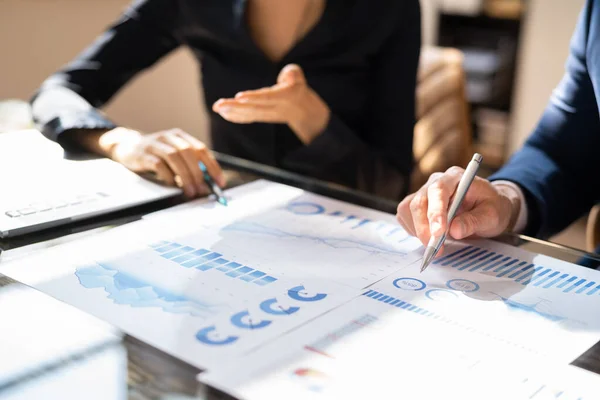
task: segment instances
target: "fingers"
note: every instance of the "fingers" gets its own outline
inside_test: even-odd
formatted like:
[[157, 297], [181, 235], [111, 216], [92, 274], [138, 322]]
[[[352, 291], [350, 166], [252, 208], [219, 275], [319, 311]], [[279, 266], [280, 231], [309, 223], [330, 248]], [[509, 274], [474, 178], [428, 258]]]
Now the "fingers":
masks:
[[430, 238], [430, 234], [429, 223], [427, 217], [428, 202], [427, 191], [423, 188], [416, 193], [409, 206], [412, 218], [412, 222], [415, 230], [416, 237], [426, 246]]
[[181, 179], [181, 185], [186, 196], [190, 197], [194, 197], [197, 193], [194, 179], [178, 149], [169, 144], [163, 142], [159, 140], [153, 140], [147, 147], [147, 152], [152, 155], [159, 157], [165, 162], [175, 175]]
[[295, 64], [288, 64], [279, 73], [277, 81], [280, 83], [286, 82], [289, 83], [306, 83], [305, 75], [304, 75], [303, 71], [299, 65]]
[[238, 123], [251, 123], [258, 122], [281, 123], [285, 123], [286, 121], [276, 106], [250, 103], [242, 103], [238, 101], [228, 99], [217, 102], [215, 109], [223, 118], [231, 122]]
[[463, 174], [463, 170], [457, 167], [453, 167], [443, 174], [434, 174], [430, 184], [427, 189], [428, 206], [427, 213], [427, 218], [429, 225], [429, 230], [432, 235], [437, 237], [443, 235], [447, 228], [447, 218], [450, 199], [455, 191], [458, 184]]
[[402, 201], [398, 206], [397, 210], [397, 214], [396, 216], [398, 221], [404, 229], [406, 231], [412, 236], [416, 236], [416, 233], [413, 222], [410, 209], [410, 204], [415, 195], [416, 194], [412, 194], [403, 199]]
[[[194, 187], [195, 194], [201, 195], [209, 192], [208, 188], [205, 183], [203, 174], [198, 165], [198, 159], [194, 147], [184, 138], [188, 135], [178, 130], [170, 130], [159, 136], [159, 140], [172, 146], [177, 150], [180, 157], [183, 161], [188, 174], [181, 177], [185, 185], [189, 185]], [[187, 180], [191, 177], [191, 181]]]
[[225, 187], [227, 182], [224, 174], [220, 166], [212, 153], [205, 144], [196, 138], [184, 132], [177, 132], [176, 135], [187, 141], [192, 147], [198, 160], [204, 163], [207, 168], [209, 174], [220, 187]]
[[452, 222], [450, 229], [450, 235], [457, 240], [465, 238], [475, 235], [482, 236], [489, 236], [484, 233], [492, 230], [499, 222], [496, 214], [491, 206], [487, 204], [482, 204], [472, 209], [457, 216]]
[[143, 171], [151, 171], [156, 173], [157, 179], [166, 184], [171, 186], [175, 186], [175, 176], [172, 171], [164, 161], [160, 158], [154, 155], [150, 154], [145, 154], [140, 163]]

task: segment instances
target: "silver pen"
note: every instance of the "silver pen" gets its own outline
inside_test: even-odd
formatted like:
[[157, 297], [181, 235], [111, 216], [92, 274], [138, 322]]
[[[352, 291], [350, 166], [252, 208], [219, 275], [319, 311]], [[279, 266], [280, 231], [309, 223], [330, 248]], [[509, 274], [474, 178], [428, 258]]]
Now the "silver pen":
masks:
[[476, 175], [483, 158], [480, 154], [475, 153], [462, 176], [456, 189], [453, 200], [449, 208], [447, 220], [447, 228], [443, 235], [437, 238], [433, 236], [431, 237], [425, 250], [423, 260], [421, 266], [421, 272], [424, 271], [435, 257], [444, 243], [448, 233], [449, 228], [468, 190]]

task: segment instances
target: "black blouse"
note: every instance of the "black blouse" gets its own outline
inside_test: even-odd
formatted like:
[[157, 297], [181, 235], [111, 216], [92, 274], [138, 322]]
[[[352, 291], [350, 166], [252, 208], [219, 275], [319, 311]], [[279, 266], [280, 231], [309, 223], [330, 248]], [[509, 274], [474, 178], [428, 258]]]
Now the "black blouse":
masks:
[[[34, 97], [34, 118], [46, 136], [61, 143], [61, 134], [71, 129], [110, 128], [116, 126], [97, 110], [137, 73], [151, 66], [166, 54], [183, 45], [191, 49], [201, 66], [203, 88], [211, 124], [212, 143], [215, 150], [396, 199], [405, 195], [413, 163], [412, 150], [415, 109], [416, 74], [420, 50], [420, 10], [418, 0], [327, 0], [323, 15], [314, 28], [277, 63], [270, 61], [252, 41], [244, 16], [247, 0], [138, 0], [124, 12], [120, 19], [72, 62], [45, 81], [40, 90], [51, 96], [52, 100], [36, 106]], [[304, 70], [309, 85], [321, 96], [331, 109], [331, 118], [324, 132], [308, 145], [303, 145], [286, 124], [234, 124], [224, 120], [209, 108], [218, 98], [235, 96], [236, 92], [273, 85], [281, 68], [289, 63], [299, 64]]]

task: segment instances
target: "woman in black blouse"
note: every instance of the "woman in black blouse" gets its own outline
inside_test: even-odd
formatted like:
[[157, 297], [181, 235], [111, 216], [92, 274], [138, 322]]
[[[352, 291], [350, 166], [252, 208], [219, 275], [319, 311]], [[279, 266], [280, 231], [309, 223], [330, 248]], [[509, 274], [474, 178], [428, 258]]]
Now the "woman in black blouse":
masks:
[[225, 184], [220, 168], [204, 144], [184, 132], [173, 130], [143, 135], [134, 130], [119, 127], [97, 110], [135, 75], [179, 46], [188, 46], [201, 64], [205, 100], [210, 106], [211, 136], [215, 150], [399, 200], [406, 192], [412, 164], [412, 138], [415, 119], [415, 86], [420, 47], [420, 12], [418, 0], [137, 0], [122, 17], [69, 65], [46, 80], [32, 101], [34, 117], [46, 136], [66, 146], [76, 146], [113, 158], [136, 172], [153, 171], [166, 183], [181, 185], [188, 197], [206, 193], [197, 163], [202, 160], [219, 184]]

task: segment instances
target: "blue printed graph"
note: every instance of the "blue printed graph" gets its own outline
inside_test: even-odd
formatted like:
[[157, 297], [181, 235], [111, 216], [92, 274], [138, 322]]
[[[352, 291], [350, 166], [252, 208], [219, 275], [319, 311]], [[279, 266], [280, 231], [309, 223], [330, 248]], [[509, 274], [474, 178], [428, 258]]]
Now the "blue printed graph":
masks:
[[451, 267], [461, 271], [473, 272], [478, 271], [501, 278], [507, 278], [523, 285], [530, 285], [547, 289], [559, 289], [566, 293], [589, 295], [600, 295], [600, 284], [575, 276], [531, 263], [508, 256], [473, 246], [468, 246], [435, 260], [434, 264]]
[[286, 205], [285, 210], [296, 215], [310, 217], [310, 216], [323, 215], [339, 218], [339, 223], [349, 227], [347, 229], [354, 230], [370, 226], [375, 226], [375, 230], [381, 233], [386, 239], [402, 242], [411, 238], [402, 228], [395, 224], [385, 221], [369, 219], [358, 215], [349, 214], [338, 210], [333, 211], [329, 210], [323, 205], [310, 201], [295, 201]]
[[125, 274], [106, 264], [98, 264], [77, 268], [75, 274], [82, 286], [89, 289], [96, 288], [102, 288], [113, 302], [120, 305], [128, 305], [132, 307], [153, 307], [160, 308], [167, 313], [184, 314], [206, 318], [214, 315], [220, 310], [221, 306], [196, 301], [174, 294], [129, 275]]
[[442, 317], [427, 310], [416, 306], [410, 303], [384, 294], [373, 290], [370, 290], [363, 294], [363, 295], [377, 301], [385, 303], [391, 306], [399, 308], [429, 317], [437, 319]]
[[288, 238], [293, 239], [303, 239], [315, 242], [337, 249], [353, 249], [362, 250], [371, 254], [383, 254], [406, 255], [406, 252], [387, 245], [381, 241], [373, 242], [362, 241], [349, 238], [329, 237], [323, 237], [312, 235], [306, 235], [287, 232], [277, 228], [268, 227], [257, 223], [249, 222], [237, 222], [227, 226], [221, 230], [225, 231], [240, 232], [255, 235], [264, 235], [284, 239]]
[[224, 258], [222, 254], [202, 248], [198, 249], [190, 246], [185, 246], [175, 242], [165, 241], [160, 241], [150, 245], [161, 257], [174, 262], [186, 268], [194, 268], [203, 272], [211, 270], [218, 271], [229, 277], [238, 279], [261, 286], [265, 286], [276, 281], [278, 279], [261, 271]]
[[567, 318], [560, 316], [555, 315], [548, 313], [542, 311], [537, 308], [542, 301], [538, 303], [534, 304], [524, 304], [496, 294], [509, 308], [520, 311], [535, 314], [545, 319], [553, 322], [557, 322], [562, 321], [567, 319]]

